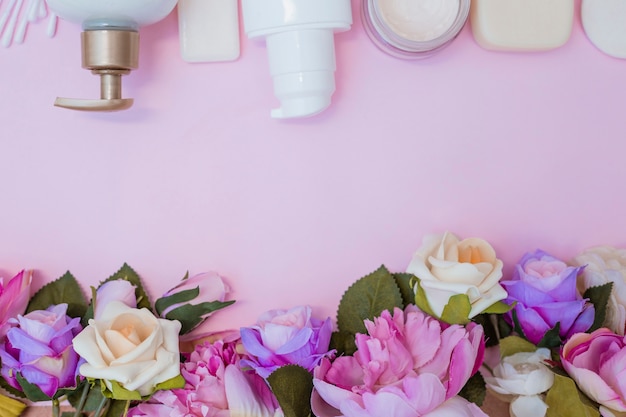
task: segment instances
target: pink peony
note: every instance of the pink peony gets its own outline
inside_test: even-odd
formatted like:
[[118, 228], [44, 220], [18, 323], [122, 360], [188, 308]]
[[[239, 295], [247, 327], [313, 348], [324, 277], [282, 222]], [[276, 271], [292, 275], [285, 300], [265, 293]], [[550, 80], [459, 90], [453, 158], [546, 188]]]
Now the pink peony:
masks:
[[567, 372], [576, 382], [579, 388], [588, 396], [602, 406], [616, 412], [626, 412], [626, 387], [623, 383], [626, 379], [626, 338], [613, 332], [606, 328], [601, 328], [589, 334], [579, 333], [572, 336], [564, 346], [561, 354], [562, 364]]
[[481, 326], [471, 323], [466, 328], [459, 325], [445, 325], [411, 305], [404, 310], [395, 309], [393, 316], [387, 311], [373, 321], [365, 321], [369, 335], [357, 334], [356, 339], [357, 350], [353, 356], [341, 356], [332, 362], [325, 358], [314, 372], [313, 412], [319, 417], [336, 416], [342, 415], [360, 417], [381, 415], [408, 416], [432, 415], [442, 407], [451, 407], [455, 410], [465, 410], [456, 414], [446, 414], [443, 410], [441, 415], [483, 415], [478, 408], [455, 396], [482, 364], [484, 352], [484, 334]]
[[128, 417], [225, 417], [234, 416], [275, 417], [282, 416], [282, 412], [278, 407], [276, 400], [264, 380], [253, 372], [244, 373], [238, 366], [242, 357], [240, 340], [229, 338], [229, 341], [219, 340], [212, 343], [206, 342], [198, 345], [181, 366], [181, 374], [186, 380], [185, 388], [179, 389], [157, 391], [149, 403], [141, 403], [129, 412]]
[[19, 315], [24, 313], [28, 305], [30, 294], [30, 287], [32, 280], [32, 271], [21, 271], [5, 285], [2, 278], [0, 278], [0, 342], [4, 339], [8, 330], [11, 326], [8, 322], [10, 318], [15, 318]]

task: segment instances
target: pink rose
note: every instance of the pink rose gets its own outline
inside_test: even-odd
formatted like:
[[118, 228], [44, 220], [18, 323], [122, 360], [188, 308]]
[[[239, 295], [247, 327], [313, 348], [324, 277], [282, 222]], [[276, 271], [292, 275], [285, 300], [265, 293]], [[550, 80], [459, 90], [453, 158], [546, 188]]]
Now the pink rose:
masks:
[[10, 318], [15, 318], [25, 312], [29, 301], [30, 293], [30, 287], [32, 280], [32, 271], [23, 271], [14, 276], [5, 286], [2, 278], [0, 278], [0, 341], [3, 340], [11, 326], [8, 322]]
[[[626, 387], [623, 383], [626, 379], [626, 341], [624, 336], [618, 335], [606, 328], [601, 328], [589, 334], [583, 333], [578, 333], [572, 336], [564, 346], [561, 355], [562, 363], [566, 371], [575, 381], [580, 389], [588, 396], [602, 406], [616, 412], [626, 412]], [[611, 415], [604, 411], [602, 415]]]
[[[394, 410], [395, 416], [419, 416], [434, 412], [456, 396], [482, 363], [484, 354], [483, 328], [471, 322], [466, 328], [460, 325], [443, 325], [435, 319], [423, 313], [413, 305], [409, 305], [405, 310], [395, 309], [393, 316], [387, 310], [373, 321], [365, 321], [368, 335], [360, 334], [356, 336], [357, 350], [353, 356], [340, 356], [332, 362], [325, 358], [314, 372], [314, 391], [312, 403], [314, 413], [319, 417], [344, 415], [349, 416], [368, 416], [383, 415], [382, 410]], [[476, 409], [468, 405], [465, 415], [475, 415]]]

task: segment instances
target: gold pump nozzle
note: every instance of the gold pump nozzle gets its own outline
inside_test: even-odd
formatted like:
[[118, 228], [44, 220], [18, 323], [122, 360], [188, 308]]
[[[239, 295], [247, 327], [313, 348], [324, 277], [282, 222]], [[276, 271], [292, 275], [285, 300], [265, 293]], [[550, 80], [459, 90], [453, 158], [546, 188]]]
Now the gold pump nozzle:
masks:
[[138, 68], [139, 45], [139, 32], [130, 30], [107, 30], [87, 30], [81, 33], [82, 57], [82, 67], [90, 70], [94, 74], [100, 76], [100, 99], [87, 99], [57, 98], [54, 105], [60, 107], [77, 110], [88, 111], [116, 111], [128, 109], [133, 105], [133, 99], [122, 99], [122, 76], [129, 74], [132, 69]]

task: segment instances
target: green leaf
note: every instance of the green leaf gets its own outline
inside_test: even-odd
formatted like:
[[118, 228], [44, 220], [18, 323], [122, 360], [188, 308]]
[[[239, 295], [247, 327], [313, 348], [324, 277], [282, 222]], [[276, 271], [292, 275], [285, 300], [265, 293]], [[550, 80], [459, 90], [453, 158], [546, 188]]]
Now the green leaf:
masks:
[[513, 309], [512, 311], [513, 331], [519, 335], [519, 336], [525, 338], [526, 340], [526, 336], [523, 331], [519, 322], [519, 320], [517, 316], [517, 310]]
[[432, 310], [421, 285], [421, 280], [415, 276], [415, 304], [425, 313], [435, 318], [439, 318]]
[[355, 334], [348, 332], [337, 331], [339, 332], [333, 332], [331, 336], [330, 348], [336, 350], [337, 356], [346, 355], [353, 355], [357, 349], [355, 341]]
[[509, 305], [501, 301], [499, 301], [489, 306], [485, 311], [484, 309], [483, 313], [492, 314], [504, 314], [510, 311], [514, 308], [516, 303]]
[[28, 381], [18, 372], [16, 376], [17, 381], [21, 387], [28, 400], [35, 402], [46, 401], [52, 400], [52, 398], [47, 395], [36, 385], [32, 384]]
[[564, 416], [573, 417], [599, 417], [600, 414], [592, 402], [581, 393], [572, 379], [556, 374], [554, 376], [554, 383], [552, 387], [548, 392], [546, 396], [545, 401], [548, 406], [546, 417], [560, 417]]
[[415, 293], [413, 288], [412, 281], [414, 279], [414, 275], [407, 273], [394, 273], [393, 276], [400, 291], [402, 298], [404, 307], [410, 304], [415, 304]]
[[459, 395], [467, 400], [476, 404], [479, 406], [482, 406], [486, 395], [486, 385], [484, 379], [480, 373], [478, 372], [473, 375], [459, 393]]
[[155, 388], [155, 392], [159, 390], [168, 390], [182, 388], [185, 386], [186, 382], [185, 378], [180, 374], [175, 377], [169, 379], [156, 385]]
[[378, 316], [385, 310], [393, 311], [396, 306], [402, 308], [402, 298], [400, 291], [392, 274], [382, 265], [379, 269], [355, 282], [343, 295], [339, 305], [337, 321], [339, 330], [352, 333], [365, 333], [366, 329], [364, 324], [364, 320], [369, 319], [373, 319]]
[[[83, 411], [87, 412], [91, 412], [97, 409], [98, 405], [102, 402], [103, 396], [100, 387], [100, 381], [96, 380], [92, 382], [87, 382], [86, 380], [82, 383], [89, 386], [89, 390], [86, 401], [83, 406]], [[78, 386], [80, 387], [68, 395], [68, 400], [72, 406], [76, 409], [79, 405], [82, 393], [82, 386]]]
[[594, 322], [588, 332], [594, 331], [602, 327], [606, 318], [606, 312], [607, 306], [614, 283], [610, 282], [603, 285], [588, 288], [583, 295], [583, 298], [587, 298], [594, 305], [595, 313], [595, 317]]
[[155, 305], [155, 309], [158, 315], [162, 315], [163, 311], [172, 306], [176, 304], [185, 303], [193, 300], [199, 296], [200, 292], [200, 287], [198, 286], [195, 288], [181, 291], [166, 297], [162, 297], [156, 300]]
[[560, 322], [557, 322], [555, 327], [546, 332], [542, 338], [537, 345], [537, 347], [543, 347], [551, 349], [557, 347], [561, 345], [561, 339], [559, 334], [560, 330]]
[[267, 379], [272, 391], [276, 397], [285, 417], [308, 417], [311, 413], [311, 395], [313, 388], [313, 377], [305, 368], [295, 365], [287, 365], [276, 369]]
[[53, 305], [64, 303], [68, 304], [67, 314], [71, 317], [82, 317], [86, 311], [88, 303], [79, 284], [68, 270], [63, 276], [41, 288], [31, 299], [28, 306], [27, 313], [37, 310], [44, 310]]
[[142, 400], [142, 398], [138, 391], [132, 391], [128, 390], [121, 386], [118, 382], [113, 380], [109, 380], [111, 387], [110, 391], [105, 384], [101, 384], [101, 389], [103, 397], [110, 398], [116, 400], [134, 400], [138, 401]]
[[525, 339], [521, 337], [517, 336], [509, 336], [500, 340], [500, 354], [501, 358], [507, 357], [517, 353], [524, 352], [535, 352], [537, 349], [537, 347]]
[[122, 417], [126, 416], [130, 405], [130, 400], [112, 400], [109, 405], [103, 417]]
[[441, 318], [444, 322], [451, 324], [459, 324], [464, 325], [470, 322], [468, 317], [471, 310], [471, 305], [469, 298], [466, 294], [457, 294], [450, 297], [448, 302], [443, 310]]
[[8, 393], [15, 397], [22, 398], [26, 398], [26, 395], [21, 391], [13, 387], [6, 382], [4, 378], [0, 377], [0, 387]]
[[472, 321], [482, 326], [484, 331], [484, 335], [486, 346], [490, 347], [498, 345], [499, 341], [498, 334], [494, 325], [494, 321], [497, 321], [497, 317], [495, 317], [491, 314], [482, 313], [474, 317]]
[[182, 326], [181, 329], [180, 334], [186, 334], [192, 330], [204, 321], [207, 315], [213, 312], [226, 307], [234, 303], [236, 301], [232, 300], [223, 302], [219, 301], [206, 302], [195, 305], [189, 304], [182, 305], [167, 313], [166, 318], [170, 320], [176, 320], [180, 321]]
[[148, 295], [145, 291], [142, 284], [139, 276], [128, 264], [124, 263], [122, 267], [116, 272], [111, 276], [104, 281], [99, 284], [101, 285], [110, 281], [121, 279], [128, 281], [136, 287], [135, 293], [137, 301], [137, 308], [146, 308], [150, 310], [152, 309]]

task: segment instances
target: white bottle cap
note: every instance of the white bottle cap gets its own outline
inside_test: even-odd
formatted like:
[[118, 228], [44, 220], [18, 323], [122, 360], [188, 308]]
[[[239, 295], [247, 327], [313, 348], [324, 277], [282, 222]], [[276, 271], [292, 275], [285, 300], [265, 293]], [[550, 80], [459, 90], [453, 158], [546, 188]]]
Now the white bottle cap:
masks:
[[279, 118], [302, 117], [314, 115], [326, 109], [330, 104], [332, 95], [335, 89], [334, 73], [335, 69], [334, 36], [332, 31], [327, 29], [310, 29], [277, 33], [267, 36], [267, 46], [270, 70], [274, 83], [274, 93], [281, 103], [281, 107], [271, 112], [272, 117]]

